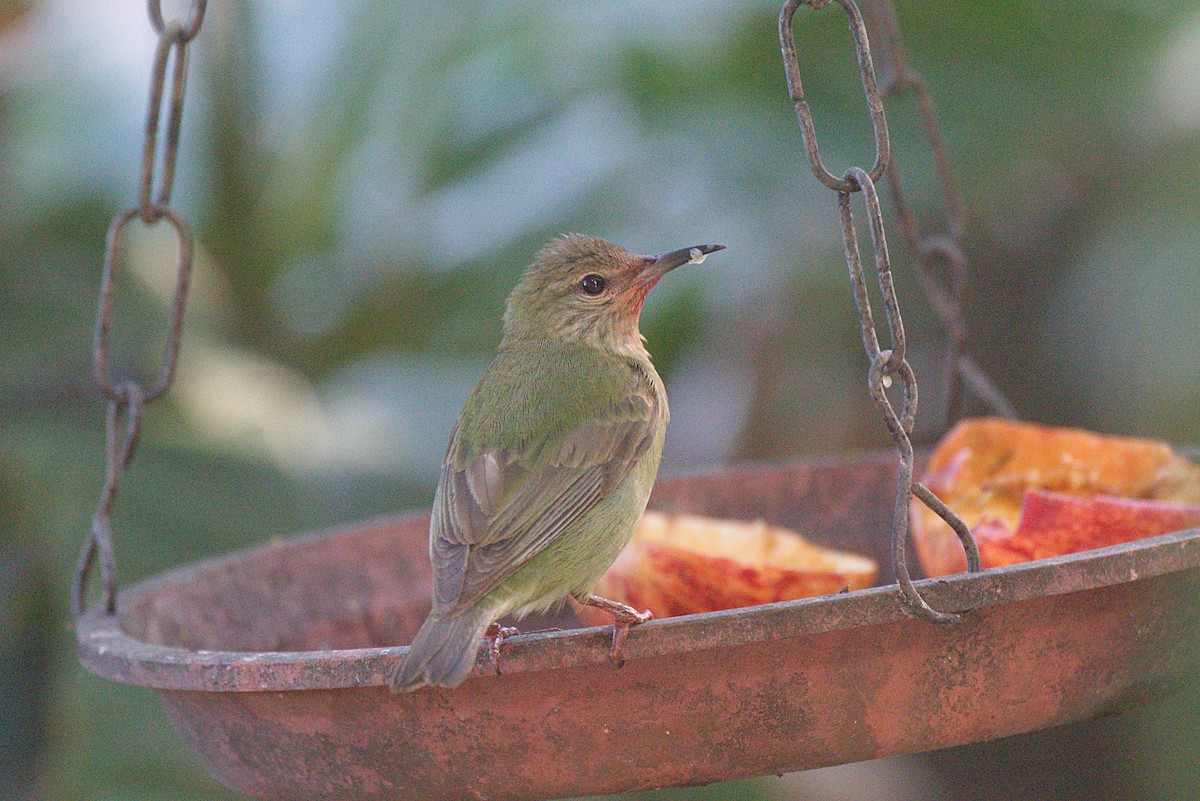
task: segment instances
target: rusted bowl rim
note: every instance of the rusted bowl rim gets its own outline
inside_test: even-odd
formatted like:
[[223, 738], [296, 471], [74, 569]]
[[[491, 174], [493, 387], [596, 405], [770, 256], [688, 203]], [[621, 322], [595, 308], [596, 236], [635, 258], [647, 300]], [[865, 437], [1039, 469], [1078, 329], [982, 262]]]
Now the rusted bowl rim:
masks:
[[[120, 682], [158, 689], [222, 692], [312, 690], [385, 685], [390, 672], [407, 650], [407, 646], [335, 650], [254, 652], [198, 650], [151, 644], [136, 639], [122, 630], [117, 618], [93, 608], [77, 621], [77, 649], [84, 667], [97, 675]], [[1127, 543], [970, 574], [960, 574], [915, 582], [923, 595], [936, 609], [963, 611], [1109, 586], [1200, 567], [1200, 531], [1199, 527]], [[628, 660], [804, 636], [854, 627], [885, 624], [907, 617], [895, 584], [846, 593], [652, 621], [631, 630], [625, 648]], [[609, 627], [526, 633], [505, 640], [504, 667], [505, 674], [605, 663], [608, 659]], [[263, 545], [174, 569], [130, 587], [119, 595], [123, 607], [166, 585], [187, 582], [199, 573], [233, 563], [279, 545]], [[411, 521], [427, 516], [427, 511], [407, 514], [295, 537], [291, 542], [325, 538], [388, 521]]]

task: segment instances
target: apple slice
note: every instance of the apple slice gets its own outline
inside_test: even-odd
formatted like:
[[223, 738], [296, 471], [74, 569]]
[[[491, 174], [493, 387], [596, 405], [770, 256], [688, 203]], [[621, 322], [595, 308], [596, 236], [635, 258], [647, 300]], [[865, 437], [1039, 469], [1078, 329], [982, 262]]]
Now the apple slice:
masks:
[[[1091, 548], [1148, 535], [1141, 519], [1172, 519], [1171, 504], [1200, 504], [1200, 466], [1175, 453], [1167, 444], [1146, 439], [1103, 435], [1087, 431], [989, 418], [963, 420], [949, 432], [932, 452], [922, 482], [971, 527], [980, 546], [983, 568], [1013, 563], [1019, 553], [1037, 554], [1037, 558]], [[943, 520], [915, 499], [912, 506], [912, 535], [923, 570], [932, 577], [965, 570], [965, 558], [957, 537]], [[1109, 501], [1061, 513], [1053, 525], [1074, 528], [1072, 535], [1038, 519], [1056, 505], [1043, 498], [1035, 499], [1027, 512], [1023, 510], [1028, 491], [1045, 490], [1085, 501], [1104, 495]], [[1164, 506], [1138, 507], [1127, 536], [1120, 540], [1115, 530], [1124, 524], [1109, 504], [1117, 499], [1166, 502]], [[1026, 513], [1036, 516], [1026, 526], [1027, 536], [1042, 543], [1003, 540], [1016, 537]], [[1154, 534], [1170, 531], [1154, 526]]]
[[[745, 522], [686, 515], [669, 515], [647, 511], [629, 543], [593, 591], [598, 595], [627, 604], [639, 610], [648, 609], [658, 618], [762, 604], [873, 586], [878, 568], [870, 558], [813, 545], [794, 531], [758, 522]], [[576, 612], [585, 623], [599, 625], [611, 622], [611, 616], [601, 611], [577, 605]]]
[[984, 520], [974, 531], [983, 563], [989, 568], [1108, 546], [1200, 525], [1200, 505], [1100, 496], [1085, 500], [1062, 493], [1030, 488], [1025, 494], [1016, 531], [1012, 531], [998, 520]]

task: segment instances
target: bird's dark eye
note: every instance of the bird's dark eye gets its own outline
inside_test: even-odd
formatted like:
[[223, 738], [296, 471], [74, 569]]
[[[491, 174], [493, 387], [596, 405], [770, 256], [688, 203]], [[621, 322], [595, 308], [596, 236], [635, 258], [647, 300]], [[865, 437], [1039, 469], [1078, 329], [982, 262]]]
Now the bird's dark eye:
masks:
[[606, 285], [605, 279], [601, 275], [595, 274], [588, 274], [581, 279], [580, 286], [585, 293], [592, 296], [596, 296], [604, 292]]

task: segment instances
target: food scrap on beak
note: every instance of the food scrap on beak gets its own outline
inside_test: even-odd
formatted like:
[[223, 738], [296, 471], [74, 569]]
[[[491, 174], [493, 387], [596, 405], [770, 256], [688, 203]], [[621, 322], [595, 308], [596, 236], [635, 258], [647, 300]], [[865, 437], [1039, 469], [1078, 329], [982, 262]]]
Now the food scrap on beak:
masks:
[[724, 249], [724, 245], [699, 245], [673, 251], [653, 257], [648, 271], [656, 278], [660, 277], [674, 268], [687, 264], [698, 264], [704, 261], [708, 254]]

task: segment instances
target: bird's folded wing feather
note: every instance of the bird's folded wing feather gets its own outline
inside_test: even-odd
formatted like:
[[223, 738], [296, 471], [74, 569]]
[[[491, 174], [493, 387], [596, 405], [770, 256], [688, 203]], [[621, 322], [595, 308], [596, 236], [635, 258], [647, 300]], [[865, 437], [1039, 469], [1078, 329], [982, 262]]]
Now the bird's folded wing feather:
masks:
[[486, 448], [459, 468], [454, 457], [461, 437], [456, 429], [442, 472], [435, 504], [431, 548], [436, 569], [435, 602], [450, 615], [474, 605], [591, 508], [621, 482], [651, 444], [661, 423], [653, 390], [642, 375], [634, 373], [625, 394], [593, 416], [530, 448]]

